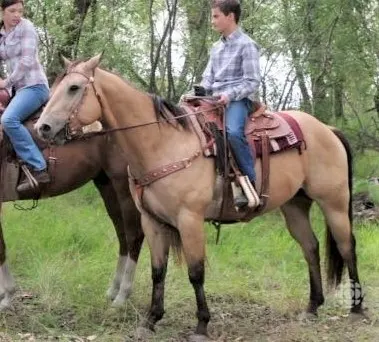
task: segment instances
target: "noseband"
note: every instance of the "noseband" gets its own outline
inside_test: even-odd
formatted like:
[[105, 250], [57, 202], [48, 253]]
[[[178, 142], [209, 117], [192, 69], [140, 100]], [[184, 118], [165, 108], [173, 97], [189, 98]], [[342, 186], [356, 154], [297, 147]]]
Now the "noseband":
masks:
[[64, 77], [75, 73], [80, 75], [87, 79], [87, 82], [84, 90], [82, 96], [77, 104], [72, 107], [70, 111], [69, 118], [65, 126], [65, 139], [68, 141], [78, 138], [84, 135], [83, 126], [78, 118], [78, 114], [80, 109], [84, 102], [86, 95], [87, 97], [89, 87], [91, 86], [98, 101], [101, 109], [103, 112], [103, 105], [101, 97], [95, 86], [94, 81], [94, 75], [90, 77], [81, 72], [77, 71], [70, 71], [64, 75]]
[[[63, 75], [62, 81], [65, 76], [76, 73], [80, 75], [87, 79], [87, 82], [81, 98], [77, 104], [72, 107], [70, 111], [69, 118], [64, 128], [64, 137], [67, 141], [84, 139], [89, 138], [95, 136], [102, 135], [114, 132], [128, 130], [145, 126], [160, 124], [161, 122], [160, 120], [156, 120], [149, 122], [123, 127], [108, 129], [103, 129], [102, 131], [85, 133], [83, 131], [83, 126], [78, 118], [78, 114], [86, 96], [87, 96], [89, 87], [92, 86], [92, 88], [100, 106], [102, 112], [104, 112], [104, 107], [102, 99], [100, 94], [97, 90], [94, 83], [95, 82], [94, 75], [88, 76], [83, 73], [79, 71], [72, 70]], [[196, 116], [207, 111], [205, 109], [201, 111], [196, 111], [192, 113], [188, 113], [171, 118], [165, 120], [169, 121], [191, 116]]]

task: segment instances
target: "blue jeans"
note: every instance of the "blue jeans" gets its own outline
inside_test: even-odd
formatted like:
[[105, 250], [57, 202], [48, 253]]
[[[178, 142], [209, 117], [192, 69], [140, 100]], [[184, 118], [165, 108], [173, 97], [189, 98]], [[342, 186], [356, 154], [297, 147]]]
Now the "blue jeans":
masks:
[[46, 162], [41, 152], [35, 143], [27, 129], [22, 123], [25, 120], [45, 103], [46, 103], [49, 97], [49, 91], [48, 86], [41, 84], [19, 89], [5, 110], [1, 118], [1, 123], [4, 131], [9, 138], [15, 150], [18, 157], [28, 164], [35, 170], [39, 171], [46, 168]]
[[252, 102], [246, 98], [239, 101], [231, 101], [226, 108], [225, 116], [226, 114], [226, 126], [227, 138], [237, 163], [243, 175], [248, 176], [249, 180], [255, 182], [256, 176], [254, 166], [255, 163], [253, 155], [246, 138], [244, 132], [246, 121], [252, 109]]

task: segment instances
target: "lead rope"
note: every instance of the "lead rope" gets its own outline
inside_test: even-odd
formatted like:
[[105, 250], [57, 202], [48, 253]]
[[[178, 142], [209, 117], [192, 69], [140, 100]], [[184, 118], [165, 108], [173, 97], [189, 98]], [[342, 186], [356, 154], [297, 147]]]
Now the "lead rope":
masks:
[[38, 199], [33, 199], [32, 204], [30, 207], [24, 207], [22, 206], [16, 202], [13, 203], [13, 207], [17, 210], [24, 211], [30, 211], [38, 207]]
[[214, 227], [216, 230], [216, 245], [218, 245], [220, 237], [221, 227], [221, 223], [217, 221], [211, 221], [211, 223]]

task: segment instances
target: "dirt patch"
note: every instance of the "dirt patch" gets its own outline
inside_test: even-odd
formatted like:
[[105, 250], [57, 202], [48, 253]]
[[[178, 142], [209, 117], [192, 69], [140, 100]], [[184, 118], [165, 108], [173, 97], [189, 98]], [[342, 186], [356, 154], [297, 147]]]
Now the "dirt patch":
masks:
[[[278, 312], [273, 309], [255, 302], [239, 298], [225, 297], [217, 297], [213, 296], [210, 303], [212, 318], [209, 328], [209, 332], [214, 342], [249, 342], [256, 341], [279, 342], [287, 342], [291, 341], [295, 342], [344, 341], [379, 341], [379, 327], [369, 319], [359, 318], [354, 322], [347, 314], [334, 315], [327, 313], [322, 309], [319, 317], [312, 320], [300, 319], [302, 313], [289, 313], [285, 314]], [[179, 338], [175, 338], [164, 340], [171, 342], [185, 342], [191, 333], [193, 327], [184, 334], [180, 334]]]
[[0, 331], [6, 331], [14, 337], [10, 338], [7, 334], [0, 336], [0, 342], [7, 341], [6, 337], [11, 341], [80, 341], [84, 342], [88, 340], [77, 338], [74, 336], [58, 336], [54, 334], [49, 334], [49, 331], [53, 332], [57, 326], [63, 331], [74, 331], [77, 323], [73, 309], [63, 309], [59, 310], [49, 308], [48, 306], [41, 303], [38, 297], [32, 294], [18, 291], [13, 298], [11, 308], [1, 314], [2, 318], [0, 321]]
[[[366, 341], [379, 341], [379, 328], [377, 322], [367, 319], [360, 319], [353, 321], [348, 316], [329, 307], [320, 309], [320, 316], [314, 320], [300, 320], [297, 313], [282, 313], [271, 308], [248, 299], [226, 295], [208, 295], [212, 318], [209, 327], [209, 333], [214, 342], [245, 342], [262, 341], [273, 342]], [[0, 323], [0, 331], [6, 331], [0, 335], [0, 341], [10, 342], [17, 341], [40, 341], [87, 342], [91, 341], [108, 342], [121, 342], [136, 341], [133, 335], [140, 312], [145, 312], [142, 307], [134, 307], [135, 311], [129, 306], [123, 310], [102, 312], [98, 309], [85, 324], [88, 328], [87, 334], [83, 332], [83, 325], [75, 314], [75, 309], [56, 310], [50, 311], [46, 306], [40, 305], [37, 297], [24, 298], [18, 294], [14, 301], [13, 310], [3, 314]], [[162, 321], [157, 324], [157, 333], [148, 341], [171, 342], [182, 342], [187, 341], [196, 324], [195, 309], [192, 298], [168, 310]], [[91, 328], [102, 326], [103, 332], [91, 334]], [[189, 300], [192, 304], [188, 305]]]
[[379, 221], [379, 206], [375, 204], [375, 203], [370, 197], [368, 193], [363, 192], [353, 195], [353, 212], [354, 218], [360, 221]]

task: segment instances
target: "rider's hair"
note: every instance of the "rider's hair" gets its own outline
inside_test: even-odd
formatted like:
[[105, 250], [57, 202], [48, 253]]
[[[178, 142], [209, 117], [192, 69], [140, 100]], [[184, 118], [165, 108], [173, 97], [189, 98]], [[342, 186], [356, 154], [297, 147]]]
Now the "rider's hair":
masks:
[[234, 14], [235, 22], [238, 24], [240, 18], [241, 12], [240, 0], [212, 0], [211, 8], [219, 8], [222, 13], [226, 16], [232, 13]]
[[17, 3], [22, 3], [22, 5], [24, 5], [24, 1], [22, 0], [1, 0], [1, 7], [4, 11], [4, 9]]

